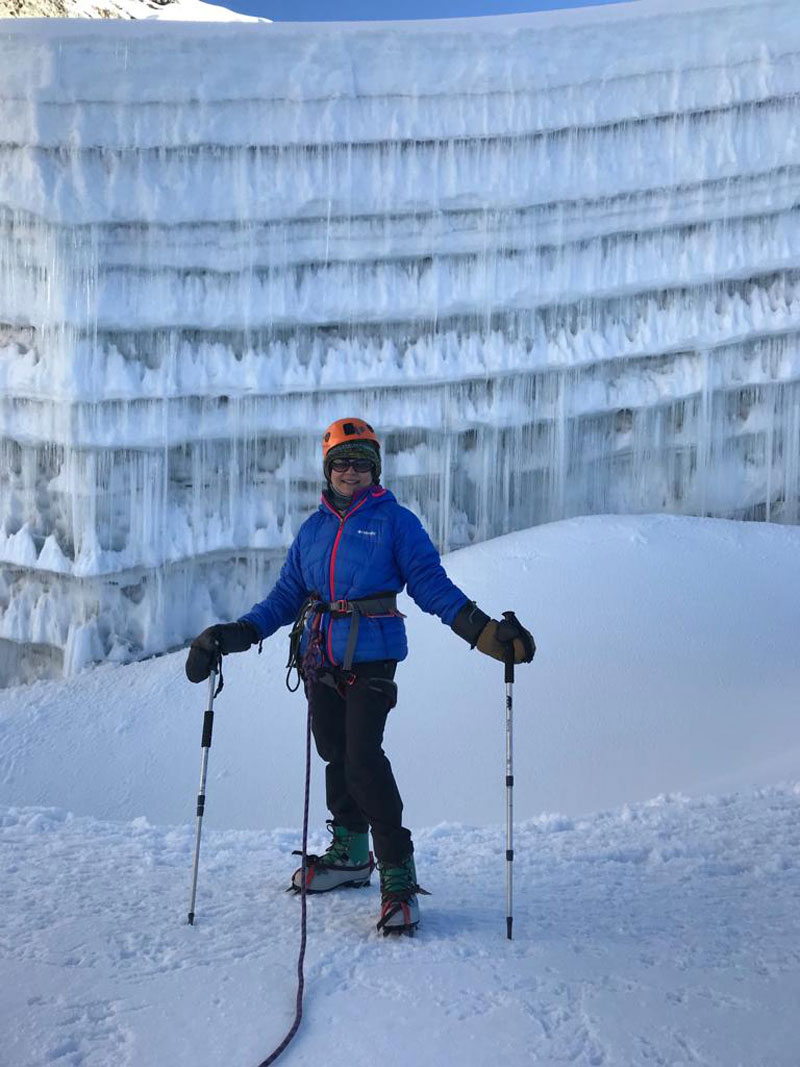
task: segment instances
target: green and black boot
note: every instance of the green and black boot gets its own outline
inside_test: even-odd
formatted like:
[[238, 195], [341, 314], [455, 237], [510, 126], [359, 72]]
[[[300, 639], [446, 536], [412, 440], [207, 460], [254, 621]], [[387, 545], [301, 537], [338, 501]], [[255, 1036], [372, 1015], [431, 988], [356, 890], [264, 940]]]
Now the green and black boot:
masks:
[[[372, 853], [369, 849], [369, 836], [367, 832], [352, 831], [329, 820], [327, 825], [334, 838], [322, 856], [307, 854], [306, 893], [320, 893], [343, 887], [364, 887], [370, 885], [370, 875], [375, 866]], [[302, 868], [298, 868], [293, 875], [291, 889], [301, 891]]]
[[392, 933], [402, 933], [412, 937], [419, 922], [419, 907], [417, 898], [419, 894], [430, 895], [418, 885], [413, 853], [399, 864], [378, 862], [381, 893], [381, 914], [377, 926], [378, 931], [382, 930], [385, 936]]

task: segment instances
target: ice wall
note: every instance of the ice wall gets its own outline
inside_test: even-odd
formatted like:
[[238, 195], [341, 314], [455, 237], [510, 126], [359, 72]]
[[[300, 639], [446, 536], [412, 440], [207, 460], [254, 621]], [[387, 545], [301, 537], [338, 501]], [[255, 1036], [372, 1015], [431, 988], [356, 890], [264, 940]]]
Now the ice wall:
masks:
[[75, 668], [102, 657], [126, 658], [174, 647], [211, 621], [237, 615], [264, 593], [294, 533], [319, 496], [319, 432], [333, 417], [363, 412], [385, 437], [386, 482], [421, 513], [442, 549], [576, 513], [657, 510], [797, 522], [800, 518], [800, 9], [795, 0], [644, 0], [635, 4], [557, 14], [434, 23], [301, 26], [223, 26], [6, 22], [0, 32], [0, 670], [7, 679]]

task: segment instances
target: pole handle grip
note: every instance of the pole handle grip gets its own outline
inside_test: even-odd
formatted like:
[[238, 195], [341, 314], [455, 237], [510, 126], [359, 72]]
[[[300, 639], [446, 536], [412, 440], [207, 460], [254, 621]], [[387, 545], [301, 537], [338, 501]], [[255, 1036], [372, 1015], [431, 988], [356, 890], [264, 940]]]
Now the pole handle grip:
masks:
[[201, 748], [211, 748], [214, 717], [214, 713], [212, 709], [205, 710], [201, 744]]
[[513, 646], [509, 646], [504, 663], [505, 667], [505, 683], [513, 683], [515, 679], [514, 667], [515, 669]]
[[[505, 655], [505, 683], [514, 683], [514, 654], [513, 639], [506, 642]], [[518, 622], [515, 615], [512, 611], [503, 611], [503, 617], [508, 623], [500, 623], [500, 630], [502, 631], [503, 626], [510, 623], [517, 627], [519, 626]]]

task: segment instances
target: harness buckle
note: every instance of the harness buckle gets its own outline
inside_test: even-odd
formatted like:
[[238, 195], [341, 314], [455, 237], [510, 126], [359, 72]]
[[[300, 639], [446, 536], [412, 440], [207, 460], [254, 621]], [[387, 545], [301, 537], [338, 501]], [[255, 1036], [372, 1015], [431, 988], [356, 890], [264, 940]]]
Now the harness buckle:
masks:
[[351, 613], [352, 609], [350, 602], [345, 599], [341, 599], [330, 602], [329, 610], [336, 613], [347, 614]]

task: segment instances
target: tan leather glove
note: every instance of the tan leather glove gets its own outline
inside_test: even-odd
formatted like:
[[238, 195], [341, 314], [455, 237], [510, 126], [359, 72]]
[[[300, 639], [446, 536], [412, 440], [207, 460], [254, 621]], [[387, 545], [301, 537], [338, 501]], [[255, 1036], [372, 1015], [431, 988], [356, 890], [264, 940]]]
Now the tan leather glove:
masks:
[[514, 663], [527, 663], [532, 661], [536, 650], [534, 639], [530, 632], [521, 625], [512, 612], [505, 612], [502, 621], [490, 619], [478, 637], [476, 645], [479, 651], [504, 663], [509, 645], [513, 647]]

